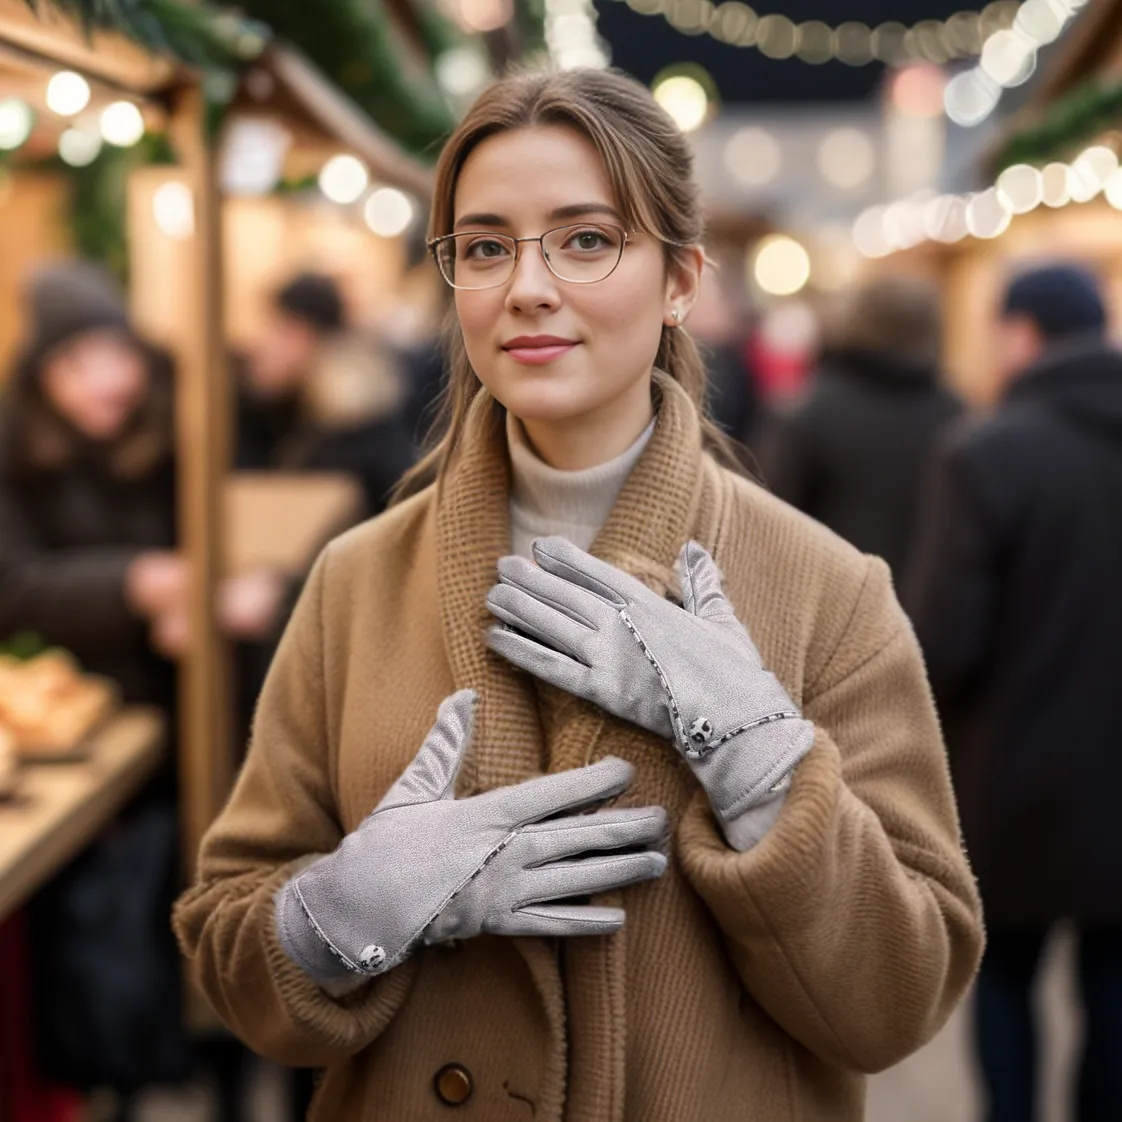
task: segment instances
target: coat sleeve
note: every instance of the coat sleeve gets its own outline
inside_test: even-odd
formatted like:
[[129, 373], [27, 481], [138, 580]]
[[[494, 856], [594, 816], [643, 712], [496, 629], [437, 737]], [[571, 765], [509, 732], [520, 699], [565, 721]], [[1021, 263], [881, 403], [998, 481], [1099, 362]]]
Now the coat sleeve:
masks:
[[81, 652], [95, 650], [104, 653], [133, 650], [147, 642], [145, 622], [130, 611], [124, 596], [127, 569], [139, 552], [136, 547], [108, 546], [49, 550], [41, 544], [18, 496], [6, 485], [0, 487], [0, 637], [24, 630], [37, 632], [45, 641]]
[[325, 1067], [338, 1062], [367, 1046], [389, 1023], [409, 989], [415, 966], [411, 961], [347, 994], [332, 996], [306, 976], [285, 954], [276, 936], [274, 897], [286, 881], [309, 861], [334, 850], [342, 838], [334, 794], [324, 674], [322, 600], [330, 550], [317, 563], [283, 637], [261, 694], [247, 757], [225, 808], [204, 837], [198, 860], [196, 882], [176, 904], [173, 924], [193, 977], [219, 1015], [244, 1042], [264, 1056], [291, 1066]]
[[963, 851], [938, 722], [914, 634], [896, 602], [885, 563], [873, 558], [841, 643], [804, 699], [804, 714], [816, 724], [816, 743], [797, 769], [782, 814], [758, 846], [741, 855], [726, 847], [703, 800], [694, 799], [678, 832], [685, 873], [713, 911], [747, 992], [789, 1033], [825, 1062], [870, 1073], [892, 1065], [927, 1041], [943, 1023], [974, 977], [983, 942], [979, 900]]

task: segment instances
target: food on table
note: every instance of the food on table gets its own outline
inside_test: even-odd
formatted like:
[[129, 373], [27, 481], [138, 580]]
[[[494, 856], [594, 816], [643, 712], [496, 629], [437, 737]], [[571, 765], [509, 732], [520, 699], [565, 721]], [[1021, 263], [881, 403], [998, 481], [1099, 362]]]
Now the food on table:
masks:
[[0, 654], [0, 729], [14, 741], [18, 753], [25, 755], [56, 752], [76, 747], [115, 707], [116, 699], [113, 685], [102, 679], [84, 675], [71, 655], [61, 650], [48, 650], [26, 661]]

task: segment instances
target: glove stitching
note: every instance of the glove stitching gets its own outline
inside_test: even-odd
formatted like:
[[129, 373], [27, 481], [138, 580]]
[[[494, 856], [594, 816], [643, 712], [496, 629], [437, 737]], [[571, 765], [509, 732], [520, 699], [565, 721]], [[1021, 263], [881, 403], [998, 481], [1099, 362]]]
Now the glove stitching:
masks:
[[619, 617], [637, 642], [654, 670], [663, 689], [667, 696], [669, 708], [679, 747], [687, 757], [695, 758], [689, 745], [688, 738], [680, 713], [677, 701], [664, 672], [656, 658], [645, 642], [626, 609], [619, 609]]
[[294, 880], [291, 885], [297, 900], [309, 924], [314, 932], [331, 954], [350, 972], [364, 974], [371, 973], [355, 965], [332, 941], [322, 929], [312, 914], [302, 894], [298, 880]]
[[455, 897], [467, 888], [483, 871], [510, 843], [519, 831], [515, 830], [509, 834], [487, 855], [479, 866], [458, 886], [452, 891], [430, 917], [407, 942], [407, 947], [411, 949], [422, 939], [426, 930], [438, 919]]
[[372, 977], [387, 973], [405, 960], [423, 937], [424, 931], [436, 921], [455, 897], [474, 881], [515, 836], [516, 830], [502, 840], [484, 859], [477, 869], [452, 891], [415, 933], [407, 939], [398, 954], [375, 969], [369, 969], [355, 963], [331, 941], [315, 919], [303, 897], [298, 881], [294, 881], [292, 886], [299, 904], [312, 929], [331, 953], [350, 972]]
[[685, 728], [676, 698], [658, 661], [642, 637], [626, 610], [621, 609], [618, 615], [637, 642], [655, 671], [666, 695], [679, 746], [686, 757], [691, 760], [702, 760], [730, 739], [744, 732], [766, 724], [785, 719], [802, 719], [801, 714], [793, 710], [786, 710], [764, 716], [727, 732], [720, 737], [695, 747]]

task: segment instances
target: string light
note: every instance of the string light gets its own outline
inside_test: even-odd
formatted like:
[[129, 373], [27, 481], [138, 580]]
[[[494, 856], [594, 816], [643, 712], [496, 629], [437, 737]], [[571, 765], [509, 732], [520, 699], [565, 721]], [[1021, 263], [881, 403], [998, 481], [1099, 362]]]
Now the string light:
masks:
[[365, 192], [369, 181], [367, 169], [359, 159], [350, 154], [342, 154], [333, 157], [326, 162], [320, 172], [318, 182], [322, 193], [332, 202], [343, 205], [354, 203]]
[[364, 219], [369, 229], [381, 237], [390, 238], [398, 236], [408, 228], [414, 218], [414, 208], [412, 202], [403, 192], [391, 187], [382, 187], [372, 192], [368, 197], [364, 206]]
[[52, 76], [47, 86], [46, 97], [48, 108], [60, 116], [74, 116], [82, 111], [90, 101], [91, 91], [89, 84], [83, 76], [73, 71], [60, 71]]
[[1070, 165], [1054, 161], [1041, 170], [1023, 163], [1004, 169], [991, 188], [966, 195], [913, 196], [893, 203], [869, 207], [856, 217], [850, 232], [855, 249], [867, 258], [881, 257], [929, 240], [952, 243], [970, 235], [983, 239], [998, 237], [1007, 230], [1014, 216], [1027, 213], [1042, 205], [1054, 208], [1088, 201], [1102, 194], [1114, 208], [1122, 210], [1122, 172], [1116, 152], [1103, 145], [1093, 145], [1084, 150]]
[[16, 98], [8, 98], [0, 102], [0, 149], [11, 150], [19, 148], [30, 136], [34, 126], [34, 115], [27, 103]]
[[596, 13], [592, 0], [545, 0], [544, 37], [551, 62], [557, 69], [590, 68], [604, 68], [610, 63], [610, 53], [607, 45], [596, 31]]
[[103, 140], [115, 146], [125, 148], [135, 145], [143, 137], [145, 130], [145, 122], [138, 108], [131, 102], [122, 100], [110, 104], [102, 112], [100, 118], [100, 127]]
[[1087, 0], [999, 0], [980, 11], [961, 11], [944, 20], [925, 20], [911, 27], [892, 20], [873, 27], [852, 20], [833, 27], [817, 19], [798, 23], [781, 14], [760, 14], [741, 0], [619, 0], [640, 15], [661, 16], [684, 35], [706, 34], [728, 45], [756, 49], [770, 59], [797, 59], [813, 66], [835, 60], [854, 67], [880, 62], [899, 67], [913, 61], [941, 65], [956, 59], [978, 58], [989, 38], [996, 32], [1012, 29], [1025, 8], [1029, 9], [1020, 29], [1042, 44], [1057, 20], [1050, 15], [1055, 4], [1063, 6], [1065, 12], [1084, 6]]
[[1066, 29], [1089, 0], [1024, 0], [1009, 23], [995, 28], [985, 38], [977, 65], [958, 75], [947, 84], [944, 99], [945, 113], [955, 123], [964, 127], [973, 127], [987, 118], [997, 106], [1003, 90], [1023, 84], [1036, 70], [1038, 49], [1056, 40]]

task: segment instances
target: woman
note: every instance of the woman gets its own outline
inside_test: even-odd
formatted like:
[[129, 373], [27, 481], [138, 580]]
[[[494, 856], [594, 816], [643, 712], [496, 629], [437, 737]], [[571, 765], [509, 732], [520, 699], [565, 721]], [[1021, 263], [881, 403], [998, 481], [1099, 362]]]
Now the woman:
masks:
[[468, 1117], [493, 1120], [860, 1119], [864, 1073], [896, 1062], [935, 1032], [973, 977], [982, 942], [977, 897], [961, 848], [938, 727], [914, 638], [892, 594], [886, 570], [735, 473], [725, 442], [699, 412], [705, 379], [683, 324], [703, 269], [700, 217], [687, 143], [643, 88], [616, 73], [575, 71], [507, 78], [482, 95], [440, 157], [431, 230], [436, 259], [455, 292], [459, 334], [451, 375], [449, 429], [386, 514], [332, 544], [321, 557], [271, 669], [246, 766], [201, 852], [197, 885], [178, 903], [176, 930], [214, 1007], [252, 1046], [284, 1062], [325, 1068], [312, 1118], [440, 1119], [451, 1105]]

